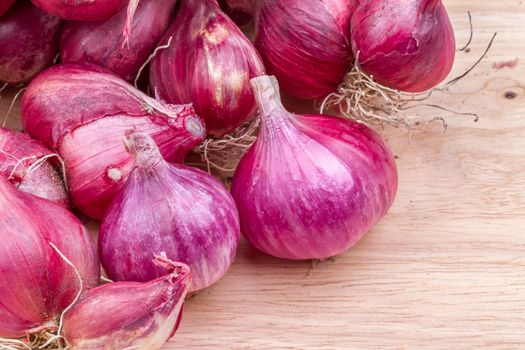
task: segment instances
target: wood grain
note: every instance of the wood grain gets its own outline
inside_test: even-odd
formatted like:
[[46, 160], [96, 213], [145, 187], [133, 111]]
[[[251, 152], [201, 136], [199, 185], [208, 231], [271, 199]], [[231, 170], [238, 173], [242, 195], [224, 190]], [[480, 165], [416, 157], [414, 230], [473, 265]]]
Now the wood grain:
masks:
[[[446, 92], [434, 96], [431, 101], [452, 109], [480, 114], [480, 122], [428, 108], [418, 110], [423, 116], [445, 116], [450, 124], [445, 136], [437, 124], [412, 135], [410, 144], [406, 131], [389, 129], [382, 131], [397, 156], [400, 174], [400, 185], [397, 200], [389, 215], [354, 248], [330, 262], [324, 262], [312, 269], [309, 263], [278, 260], [262, 255], [242, 242], [235, 264], [225, 278], [213, 287], [187, 301], [182, 327], [167, 349], [525, 349], [525, 56], [525, 5], [519, 0], [447, 0], [447, 4], [456, 32], [459, 47], [468, 39], [467, 11], [472, 11], [475, 33], [470, 53], [459, 52], [452, 77], [466, 70], [481, 54], [493, 32], [500, 33], [486, 60], [469, 76]], [[516, 58], [520, 60], [515, 68], [493, 69], [493, 63]], [[0, 103], [0, 116], [4, 115], [11, 92], [5, 93]], [[8, 123], [18, 128], [19, 111], [16, 105]]]

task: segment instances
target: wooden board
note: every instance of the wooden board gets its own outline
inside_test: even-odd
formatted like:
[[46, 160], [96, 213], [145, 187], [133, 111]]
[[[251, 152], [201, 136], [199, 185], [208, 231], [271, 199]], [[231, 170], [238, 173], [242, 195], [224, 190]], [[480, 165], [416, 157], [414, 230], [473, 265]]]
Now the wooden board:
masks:
[[[463, 72], [480, 56], [494, 31], [500, 33], [486, 60], [468, 77], [447, 92], [435, 95], [431, 101], [452, 109], [480, 114], [480, 121], [474, 124], [470, 118], [449, 114], [430, 108], [419, 110], [429, 116], [445, 116], [450, 124], [445, 136], [437, 124], [412, 135], [410, 144], [405, 131], [389, 129], [382, 132], [399, 159], [400, 185], [396, 203], [387, 217], [354, 248], [330, 262], [323, 263], [310, 271], [310, 263], [278, 260], [262, 255], [242, 242], [235, 265], [221, 282], [187, 301], [182, 328], [166, 349], [471, 349], [525, 349], [525, 56], [525, 4], [518, 0], [446, 0], [460, 46], [468, 37], [467, 11], [472, 11], [475, 33], [470, 53], [459, 53], [452, 77]], [[515, 68], [494, 69], [493, 63], [520, 58]], [[16, 105], [8, 124], [18, 126], [19, 112]], [[4, 115], [10, 93], [0, 100], [0, 116]]]

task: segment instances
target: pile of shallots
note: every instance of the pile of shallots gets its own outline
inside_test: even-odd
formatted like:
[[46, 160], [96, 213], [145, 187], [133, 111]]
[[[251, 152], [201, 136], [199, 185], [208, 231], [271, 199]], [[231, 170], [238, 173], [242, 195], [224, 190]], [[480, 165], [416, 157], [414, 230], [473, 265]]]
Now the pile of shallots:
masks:
[[[449, 74], [455, 55], [454, 34], [442, 0], [93, 0], [0, 0], [0, 83], [24, 89], [21, 108], [23, 132], [0, 127], [0, 349], [160, 349], [177, 331], [186, 294], [210, 287], [224, 276], [234, 261], [241, 233], [252, 246], [267, 254], [283, 259], [326, 259], [347, 251], [386, 215], [398, 191], [395, 159], [381, 137], [362, 121], [383, 122], [374, 101], [378, 95], [429, 91]], [[282, 105], [280, 92], [297, 98], [324, 101], [323, 108], [334, 107], [350, 118], [292, 114]], [[96, 243], [76, 215], [102, 221]], [[252, 43], [238, 27], [251, 28], [255, 25], [255, 39]], [[192, 167], [198, 157], [211, 174]], [[101, 265], [107, 277], [101, 286]]]

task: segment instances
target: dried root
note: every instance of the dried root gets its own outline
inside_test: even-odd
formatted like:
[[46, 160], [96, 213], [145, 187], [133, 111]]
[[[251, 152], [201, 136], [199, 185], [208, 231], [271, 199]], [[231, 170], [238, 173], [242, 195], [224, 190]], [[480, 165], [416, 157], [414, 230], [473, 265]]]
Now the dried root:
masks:
[[413, 108], [421, 102], [426, 100], [431, 96], [432, 92], [420, 94], [414, 94], [404, 93], [397, 90], [386, 87], [374, 81], [373, 77], [368, 75], [361, 70], [360, 66], [356, 63], [352, 69], [346, 76], [344, 81], [339, 87], [338, 91], [327, 96], [320, 106], [320, 110], [322, 114], [326, 111], [335, 107], [338, 113], [344, 117], [354, 119], [368, 125], [390, 125], [396, 127], [404, 127], [410, 130], [418, 129], [420, 125], [427, 125], [434, 122], [439, 122], [443, 125], [443, 129], [446, 130], [447, 124], [444, 118], [438, 117], [426, 120], [418, 116], [409, 115], [406, 111]]
[[256, 140], [256, 136], [259, 126], [259, 118], [256, 116], [253, 120], [238, 128], [234, 131], [219, 139], [211, 138], [206, 139], [196, 150], [206, 164], [209, 174], [212, 169], [220, 171], [224, 173], [230, 173], [234, 172], [242, 156], [246, 153]]
[[[334, 109], [341, 115], [369, 125], [390, 125], [396, 127], [404, 127], [411, 131], [424, 128], [435, 121], [441, 123], [445, 132], [447, 128], [447, 121], [442, 117], [427, 119], [407, 112], [418, 107], [430, 107], [458, 115], [473, 117], [474, 122], [479, 120], [478, 115], [473, 113], [460, 113], [438, 105], [423, 102], [429, 99], [434, 92], [444, 91], [464, 78], [477, 67], [486, 56], [490, 49], [497, 34], [495, 32], [481, 57], [464, 73], [441, 86], [424, 93], [406, 93], [386, 87], [374, 81], [373, 76], [366, 75], [357, 62], [346, 76], [338, 91], [327, 96], [319, 107], [322, 114], [329, 109]], [[471, 38], [465, 47], [470, 44]]]

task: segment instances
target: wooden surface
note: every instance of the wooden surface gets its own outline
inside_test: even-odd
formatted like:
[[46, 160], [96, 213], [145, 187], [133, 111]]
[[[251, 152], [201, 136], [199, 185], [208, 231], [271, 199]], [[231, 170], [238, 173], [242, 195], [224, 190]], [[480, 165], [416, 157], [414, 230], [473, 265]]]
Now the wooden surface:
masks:
[[[428, 108], [419, 111], [430, 116], [445, 116], [450, 124], [447, 134], [443, 135], [438, 125], [412, 135], [410, 144], [405, 130], [385, 130], [384, 135], [399, 159], [400, 184], [397, 200], [389, 215], [354, 248], [330, 262], [322, 263], [310, 271], [310, 263], [282, 261], [262, 255], [242, 242], [235, 265], [221, 282], [188, 300], [181, 329], [167, 349], [525, 349], [525, 56], [525, 5], [519, 0], [447, 0], [447, 5], [461, 46], [468, 38], [467, 11], [472, 11], [475, 33], [470, 53], [458, 53], [453, 75], [461, 73], [479, 57], [494, 31], [500, 32], [486, 60], [468, 77], [447, 92], [435, 96], [432, 101], [453, 109], [480, 114], [480, 122]], [[494, 69], [493, 63], [517, 58], [521, 59], [515, 68]], [[10, 93], [3, 93], [0, 115], [4, 115]], [[16, 106], [9, 124], [17, 127], [18, 110]]]

